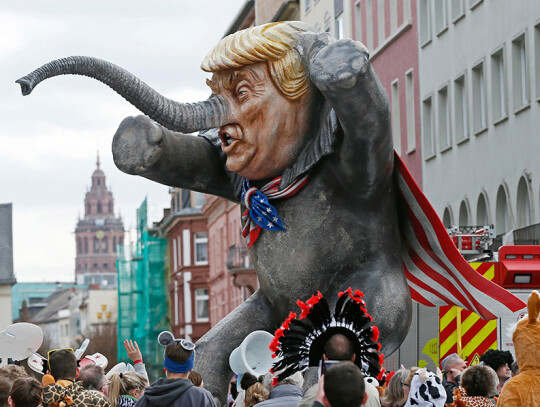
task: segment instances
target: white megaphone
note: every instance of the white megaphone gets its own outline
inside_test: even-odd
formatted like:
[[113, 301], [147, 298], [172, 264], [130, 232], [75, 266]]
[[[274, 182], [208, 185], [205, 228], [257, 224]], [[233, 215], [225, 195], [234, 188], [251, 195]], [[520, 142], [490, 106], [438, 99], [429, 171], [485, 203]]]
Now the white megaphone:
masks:
[[272, 353], [268, 347], [273, 339], [273, 335], [265, 331], [258, 330], [251, 333], [244, 339], [240, 346], [233, 350], [229, 358], [229, 363], [232, 370], [239, 375], [248, 372], [257, 377], [265, 374], [269, 372], [273, 364]]

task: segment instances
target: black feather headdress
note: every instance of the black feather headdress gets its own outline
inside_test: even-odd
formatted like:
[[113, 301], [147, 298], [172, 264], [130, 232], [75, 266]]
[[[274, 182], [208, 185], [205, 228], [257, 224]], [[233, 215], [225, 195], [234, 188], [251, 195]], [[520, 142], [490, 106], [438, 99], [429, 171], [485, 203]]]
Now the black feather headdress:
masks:
[[272, 372], [277, 375], [275, 381], [280, 381], [298, 371], [302, 371], [311, 366], [318, 366], [320, 361], [323, 357], [325, 343], [333, 334], [342, 334], [349, 338], [353, 344], [356, 356], [355, 363], [365, 375], [381, 380], [384, 372], [382, 366], [384, 355], [379, 353], [381, 346], [378, 342], [379, 332], [378, 328], [371, 324], [373, 319], [366, 310], [366, 304], [362, 298], [364, 295], [361, 291], [349, 289], [340, 293], [333, 316], [327, 302], [319, 292], [304, 303], [298, 299], [297, 303], [301, 309], [300, 316], [292, 312], [276, 332], [270, 347], [274, 357], [279, 358], [272, 367]]

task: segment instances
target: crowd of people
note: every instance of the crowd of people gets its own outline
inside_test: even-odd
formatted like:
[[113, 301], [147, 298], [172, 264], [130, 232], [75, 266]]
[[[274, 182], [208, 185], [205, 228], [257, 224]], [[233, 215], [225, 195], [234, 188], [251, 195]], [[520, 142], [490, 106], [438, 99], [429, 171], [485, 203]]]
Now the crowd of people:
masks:
[[[440, 361], [443, 369], [441, 377], [418, 367], [402, 368], [394, 372], [387, 372], [381, 384], [366, 379], [357, 365], [353, 363], [355, 359], [353, 344], [345, 335], [335, 334], [328, 339], [324, 347], [324, 361], [331, 361], [335, 363], [322, 363], [323, 371], [319, 381], [309, 386], [305, 386], [303, 373], [297, 372], [276, 383], [272, 373], [257, 377], [245, 372], [239, 382], [235, 378], [231, 381], [227, 404], [230, 407], [272, 406], [291, 407], [331, 407], [366, 406], [370, 407], [437, 406], [467, 406], [482, 407], [495, 405], [499, 394], [507, 381], [519, 373], [511, 353], [507, 351], [490, 350], [481, 356], [479, 365], [467, 367], [467, 363], [456, 354], [451, 355]], [[204, 388], [204, 379], [201, 374], [193, 370], [195, 345], [187, 340], [169, 339], [164, 352], [164, 367], [165, 377], [150, 385], [141, 353], [136, 342], [125, 340], [124, 345], [136, 371], [112, 372], [107, 373], [99, 366], [91, 364], [79, 369], [74, 352], [70, 349], [53, 350], [48, 353], [48, 372], [40, 382], [27, 374], [21, 366], [8, 365], [0, 369], [0, 407], [69, 406], [129, 407], [186, 406], [216, 407], [223, 405]], [[430, 391], [420, 390], [427, 384]]]
[[[529, 301], [529, 316], [517, 322], [513, 336], [516, 356], [521, 365], [521, 372], [511, 352], [491, 349], [480, 356], [480, 363], [470, 367], [457, 353], [444, 358], [435, 372], [419, 367], [401, 368], [394, 372], [388, 372], [378, 363], [377, 377], [366, 377], [369, 371], [366, 360], [358, 357], [361, 343], [345, 328], [323, 337], [317, 377], [312, 371], [291, 369], [288, 374], [273, 371], [278, 362], [266, 374], [256, 377], [248, 371], [238, 374], [230, 381], [228, 399], [221, 401], [205, 389], [204, 376], [193, 370], [195, 362], [195, 344], [186, 339], [174, 338], [172, 333], [165, 331], [158, 336], [158, 342], [164, 347], [163, 358], [164, 376], [151, 384], [137, 343], [128, 339], [123, 343], [133, 364], [133, 370], [114, 367], [106, 373], [98, 364], [87, 364], [80, 368], [76, 353], [71, 349], [50, 350], [47, 355], [46, 372], [39, 381], [29, 376], [23, 367], [11, 364], [0, 368], [0, 407], [93, 407], [166, 407], [273, 407], [493, 407], [540, 407], [539, 353], [540, 349], [540, 294], [534, 292]], [[376, 342], [377, 334], [369, 339]], [[278, 339], [285, 336], [276, 334]]]

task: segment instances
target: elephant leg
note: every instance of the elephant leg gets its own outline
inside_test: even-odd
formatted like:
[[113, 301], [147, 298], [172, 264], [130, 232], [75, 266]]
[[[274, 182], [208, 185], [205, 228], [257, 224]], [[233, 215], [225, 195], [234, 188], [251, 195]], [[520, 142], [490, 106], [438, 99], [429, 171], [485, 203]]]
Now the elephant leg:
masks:
[[227, 397], [228, 386], [233, 373], [229, 366], [229, 356], [234, 349], [239, 346], [248, 334], [256, 330], [264, 330], [273, 333], [279, 323], [273, 320], [270, 306], [262, 293], [258, 291], [229, 314], [201, 338], [196, 344], [196, 357], [194, 369], [202, 375], [206, 388], [224, 403]]

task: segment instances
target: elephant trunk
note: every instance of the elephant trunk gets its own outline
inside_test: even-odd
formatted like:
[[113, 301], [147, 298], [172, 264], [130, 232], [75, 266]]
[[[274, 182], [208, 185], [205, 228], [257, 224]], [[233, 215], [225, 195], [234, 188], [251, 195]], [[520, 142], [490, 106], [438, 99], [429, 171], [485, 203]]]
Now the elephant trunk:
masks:
[[213, 96], [202, 102], [191, 104], [178, 103], [163, 96], [132, 74], [120, 67], [109, 62], [95, 58], [82, 56], [73, 56], [52, 61], [16, 81], [21, 87], [22, 95], [28, 95], [42, 81], [48, 78], [60, 75], [71, 74], [87, 76], [102, 82], [110, 87], [145, 114], [163, 126], [173, 131], [188, 133], [218, 127], [227, 123], [228, 110], [224, 99], [220, 96]]

